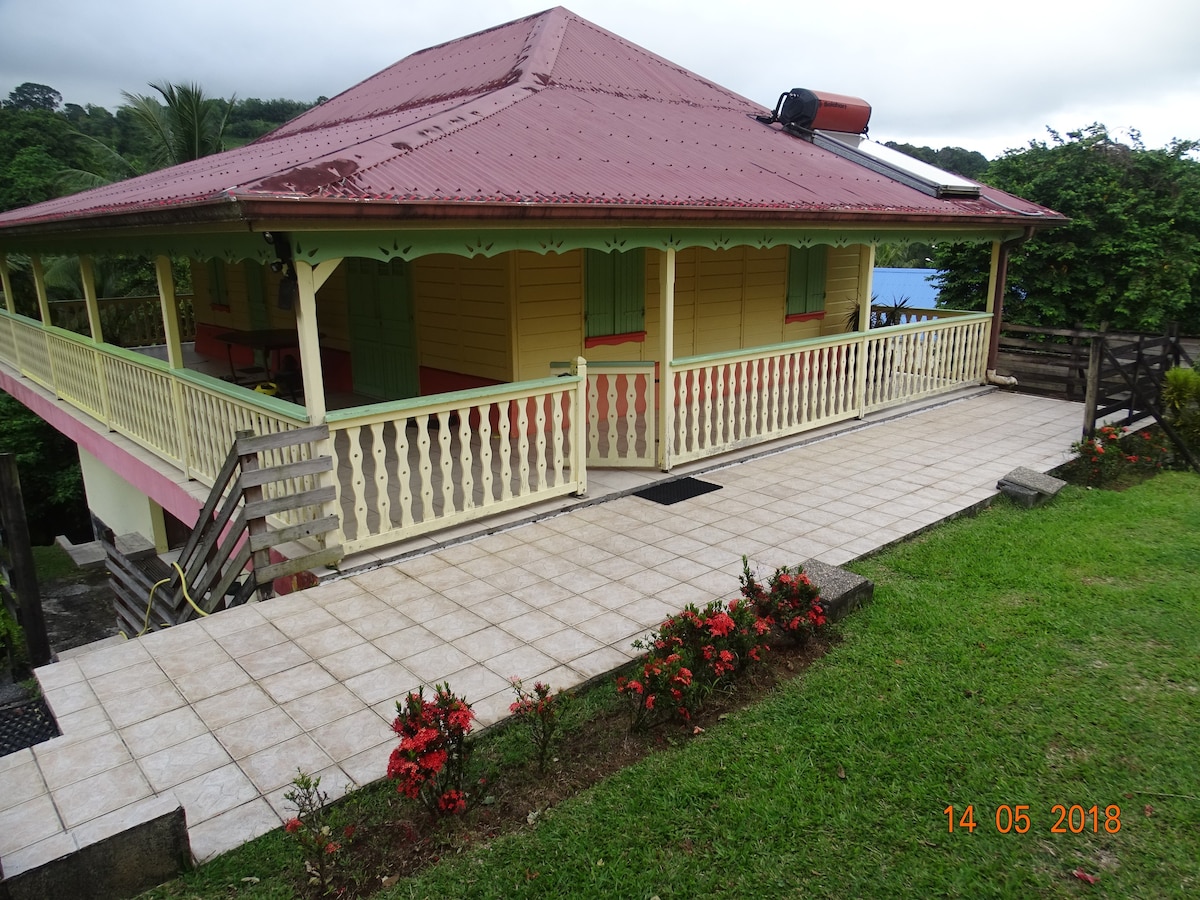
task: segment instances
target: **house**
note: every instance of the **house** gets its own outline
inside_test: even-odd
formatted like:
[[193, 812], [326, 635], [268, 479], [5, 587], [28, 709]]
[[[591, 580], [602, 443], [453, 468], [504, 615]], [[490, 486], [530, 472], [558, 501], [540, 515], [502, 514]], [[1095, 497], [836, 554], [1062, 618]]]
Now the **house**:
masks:
[[[494, 513], [585, 490], [589, 467], [636, 466], [661, 469], [985, 381], [1008, 249], [1064, 217], [1029, 202], [884, 153], [863, 135], [870, 108], [852, 98], [799, 93], [817, 112], [775, 121], [769, 110], [557, 7], [414, 54], [243, 148], [0, 215], [0, 264], [7, 307], [0, 311], [0, 385], [79, 443], [91, 507], [100, 520], [137, 529], [163, 543], [163, 510], [190, 525], [199, 507], [194, 486], [211, 484], [237, 430], [271, 433], [327, 422], [331, 437], [310, 452], [334, 455], [341, 543], [348, 553], [376, 548]], [[985, 313], [936, 310], [906, 324], [870, 329], [871, 274], [877, 245], [911, 241], [987, 241], [994, 251]], [[106, 311], [133, 301], [96, 297], [93, 261], [116, 253], [154, 257], [160, 294], [150, 302], [158, 349], [127, 349], [105, 330]], [[43, 257], [79, 256], [85, 297], [51, 304], [41, 276]], [[37, 290], [22, 315], [5, 262], [28, 256]], [[190, 267], [191, 296], [177, 293], [172, 259]]]

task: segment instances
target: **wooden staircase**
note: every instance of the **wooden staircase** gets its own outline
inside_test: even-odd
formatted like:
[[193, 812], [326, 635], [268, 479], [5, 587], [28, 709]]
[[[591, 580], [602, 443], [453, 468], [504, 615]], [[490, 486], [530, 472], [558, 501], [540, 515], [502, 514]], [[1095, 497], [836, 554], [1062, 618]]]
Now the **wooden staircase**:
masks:
[[[328, 449], [329, 427], [322, 425], [263, 435], [240, 431], [178, 560], [169, 564], [151, 550], [132, 553], [118, 547], [118, 540], [109, 528], [101, 534], [114, 592], [118, 627], [130, 638], [243, 604], [257, 593], [261, 601], [274, 596], [273, 580], [337, 562], [343, 555], [331, 456], [322, 451]], [[305, 547], [304, 553], [272, 563], [271, 550], [288, 543]]]

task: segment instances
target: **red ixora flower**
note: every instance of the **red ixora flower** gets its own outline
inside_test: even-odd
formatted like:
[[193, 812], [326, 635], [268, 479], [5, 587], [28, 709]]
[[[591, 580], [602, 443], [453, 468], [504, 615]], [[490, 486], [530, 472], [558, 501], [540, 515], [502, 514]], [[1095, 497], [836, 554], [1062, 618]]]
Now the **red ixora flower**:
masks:
[[302, 826], [301, 819], [293, 817], [285, 825], [285, 829], [287, 833], [294, 834], [299, 831]]
[[726, 612], [717, 612], [709, 617], [705, 622], [713, 636], [722, 637], [727, 635], [733, 631], [735, 627], [735, 622]]
[[465, 811], [466, 805], [465, 795], [461, 791], [455, 790], [448, 790], [439, 798], [438, 803], [439, 809], [443, 812], [453, 814], [458, 814]]

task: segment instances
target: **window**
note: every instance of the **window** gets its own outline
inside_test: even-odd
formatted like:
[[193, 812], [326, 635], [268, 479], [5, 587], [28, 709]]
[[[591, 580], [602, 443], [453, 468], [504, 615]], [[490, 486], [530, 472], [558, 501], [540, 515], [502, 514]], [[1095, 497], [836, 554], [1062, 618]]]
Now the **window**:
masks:
[[644, 340], [645, 276], [644, 250], [640, 249], [610, 253], [590, 249], [585, 251], [585, 346]]
[[827, 246], [818, 246], [811, 248], [789, 248], [788, 268], [787, 313], [786, 321], [790, 322], [823, 317], [825, 307]]

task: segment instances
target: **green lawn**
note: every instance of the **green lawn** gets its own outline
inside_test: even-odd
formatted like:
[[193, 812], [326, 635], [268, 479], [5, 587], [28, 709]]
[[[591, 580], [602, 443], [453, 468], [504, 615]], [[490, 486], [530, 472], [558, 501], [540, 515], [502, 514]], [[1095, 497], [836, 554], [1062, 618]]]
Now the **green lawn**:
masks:
[[[381, 896], [408, 897], [936, 897], [1183, 897], [1200, 893], [1200, 477], [1171, 473], [1120, 493], [1068, 488], [1047, 508], [1025, 512], [1002, 501], [976, 518], [959, 520], [852, 568], [876, 582], [875, 603], [843, 625], [843, 641], [802, 677], [686, 745], [657, 755], [542, 816], [536, 828], [440, 864]], [[191, 877], [176, 896], [282, 896], [259, 857], [234, 855]], [[1028, 831], [999, 833], [996, 811], [1027, 806]], [[957, 822], [971, 804], [977, 828], [949, 830], [945, 807], [953, 805]], [[1055, 834], [1056, 805], [1081, 807]], [[1072, 874], [1077, 868], [1099, 880], [1092, 886]], [[249, 874], [264, 879], [258, 886], [238, 883]]]

